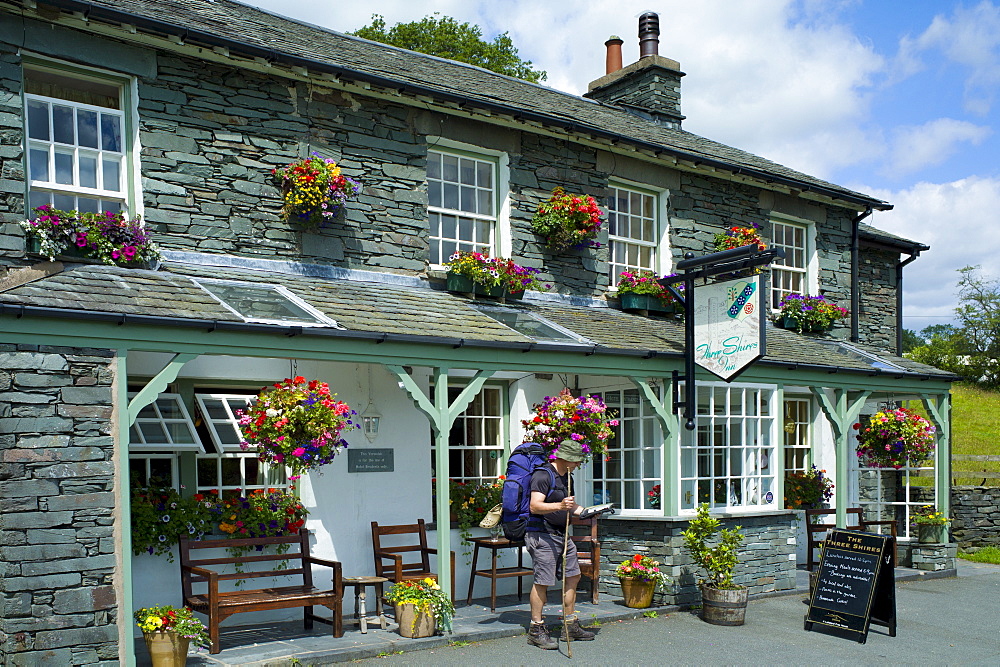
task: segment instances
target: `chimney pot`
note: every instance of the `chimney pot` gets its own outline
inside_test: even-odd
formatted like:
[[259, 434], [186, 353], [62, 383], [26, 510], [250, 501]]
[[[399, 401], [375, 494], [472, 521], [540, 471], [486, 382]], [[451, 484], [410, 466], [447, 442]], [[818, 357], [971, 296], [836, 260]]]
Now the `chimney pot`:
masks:
[[660, 31], [658, 14], [654, 12], [646, 12], [639, 17], [639, 26], [638, 33], [640, 45], [640, 58], [652, 55], [658, 55], [658, 47]]
[[616, 35], [612, 35], [605, 43], [607, 49], [606, 58], [606, 74], [610, 74], [623, 68], [622, 49], [623, 40]]

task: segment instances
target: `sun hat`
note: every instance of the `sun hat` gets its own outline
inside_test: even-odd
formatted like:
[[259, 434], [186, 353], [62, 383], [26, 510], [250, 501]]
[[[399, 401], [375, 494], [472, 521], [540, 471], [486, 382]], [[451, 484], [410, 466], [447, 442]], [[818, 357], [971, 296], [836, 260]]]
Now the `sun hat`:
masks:
[[572, 463], [582, 463], [587, 459], [581, 445], [578, 441], [570, 439], [565, 439], [560, 444], [556, 451], [556, 457]]

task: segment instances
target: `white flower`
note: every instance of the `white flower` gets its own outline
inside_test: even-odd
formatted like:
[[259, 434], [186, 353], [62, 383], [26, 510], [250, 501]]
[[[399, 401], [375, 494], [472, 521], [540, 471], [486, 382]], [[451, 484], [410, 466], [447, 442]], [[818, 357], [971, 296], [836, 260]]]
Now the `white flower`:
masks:
[[269, 417], [277, 417], [280, 413], [280, 411], [276, 409], [272, 408], [268, 408], [266, 411], [266, 415]]

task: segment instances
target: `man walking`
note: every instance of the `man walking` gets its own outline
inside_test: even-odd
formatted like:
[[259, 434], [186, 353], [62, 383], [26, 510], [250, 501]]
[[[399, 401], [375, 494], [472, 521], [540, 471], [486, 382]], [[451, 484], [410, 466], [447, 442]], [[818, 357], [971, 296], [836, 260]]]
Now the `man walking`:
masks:
[[[565, 584], [563, 592], [563, 623], [570, 639], [574, 641], [594, 640], [595, 634], [582, 628], [575, 612], [576, 588], [581, 575], [574, 542], [566, 538], [567, 512], [578, 516], [583, 509], [568, 492], [570, 475], [586, 458], [579, 441], [568, 439], [561, 442], [553, 460], [535, 470], [530, 481], [530, 517], [528, 521], [524, 541], [533, 562], [534, 580], [530, 595], [531, 623], [528, 635], [528, 644], [549, 650], [558, 648], [558, 644], [549, 634], [544, 622], [543, 613], [548, 587], [554, 585], [565, 567]], [[565, 562], [561, 562], [565, 544], [566, 548]]]

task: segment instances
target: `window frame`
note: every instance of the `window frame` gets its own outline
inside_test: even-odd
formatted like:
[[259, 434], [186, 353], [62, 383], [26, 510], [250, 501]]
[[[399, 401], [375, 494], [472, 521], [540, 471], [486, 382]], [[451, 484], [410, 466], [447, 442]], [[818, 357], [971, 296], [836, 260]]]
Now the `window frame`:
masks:
[[[249, 407], [256, 396], [248, 394], [234, 394], [207, 392], [195, 392], [194, 398], [205, 426], [209, 434], [216, 453], [243, 452], [240, 444], [224, 443], [216, 427], [216, 423], [228, 423], [234, 428], [241, 441], [245, 439], [233, 406], [230, 402], [242, 402], [245, 407]], [[209, 414], [209, 409], [205, 403], [205, 399], [211, 399], [220, 401], [227, 414], [225, 419], [212, 418]]]
[[615, 179], [609, 182], [608, 189], [614, 191], [624, 191], [644, 197], [650, 197], [653, 201], [653, 241], [640, 241], [632, 237], [611, 234], [610, 218], [615, 211], [611, 206], [611, 201], [617, 201], [615, 192], [608, 199], [608, 203], [605, 207], [608, 218], [608, 248], [609, 284], [612, 289], [616, 289], [620, 274], [623, 270], [634, 270], [629, 264], [612, 261], [615, 250], [615, 242], [652, 248], [652, 260], [648, 269], [637, 270], [649, 270], [660, 276], [669, 272], [669, 237], [665, 223], [667, 194], [665, 190], [658, 190], [650, 187], [628, 182], [619, 179]]
[[[498, 257], [510, 257], [513, 248], [510, 218], [509, 154], [504, 151], [477, 146], [441, 137], [428, 136], [427, 141], [427, 160], [429, 165], [432, 154], [446, 155], [490, 163], [493, 171], [493, 193], [494, 217], [431, 205], [430, 196], [431, 179], [427, 168], [426, 175], [428, 194], [427, 212], [429, 265], [432, 269], [444, 270], [447, 259], [442, 248], [440, 264], [434, 262], [434, 251], [433, 244], [442, 242], [442, 237], [432, 235], [430, 216], [436, 213], [470, 218], [474, 220], [488, 220], [492, 222], [492, 238], [489, 244], [478, 243], [475, 245], [486, 245], [490, 255]], [[465, 245], [472, 245], [472, 241], [466, 241]]]
[[[129, 451], [137, 453], [142, 452], [197, 452], [204, 453], [205, 449], [192, 420], [182, 395], [177, 393], [163, 392], [157, 395], [156, 399], [139, 411], [134, 422], [129, 429]], [[147, 442], [139, 423], [148, 423], [159, 424], [167, 438], [172, 440], [169, 425], [178, 423], [186, 425], [193, 441], [188, 443], [179, 443], [169, 442], [163, 443]], [[173, 400], [182, 415], [180, 418], [166, 418], [162, 416], [158, 403], [165, 399]], [[149, 409], [154, 412], [156, 416], [143, 416]], [[133, 431], [139, 435], [140, 441], [136, 442], [133, 438]], [[133, 398], [136, 394], [130, 391], [129, 399]]]
[[[813, 464], [814, 459], [812, 446], [813, 432], [812, 428], [814, 415], [812, 399], [806, 396], [785, 394], [782, 400], [782, 415], [783, 425], [789, 423], [787, 419], [791, 416], [796, 427], [794, 432], [782, 431], [783, 468], [786, 475], [792, 472], [807, 472]], [[803, 463], [802, 467], [789, 466], [789, 453], [804, 452]], [[798, 419], [804, 410], [798, 409], [795, 414], [789, 415], [788, 403], [793, 403], [804, 407], [805, 419]], [[792, 438], [799, 440], [798, 444], [789, 444]]]
[[[779, 312], [778, 305], [787, 294], [795, 293], [796, 290], [782, 288], [778, 277], [783, 272], [790, 274], [801, 275], [803, 288], [799, 293], [813, 295], [819, 294], [817, 249], [815, 239], [816, 229], [815, 224], [810, 221], [784, 216], [771, 216], [771, 248], [786, 248], [786, 258], [774, 260], [770, 267], [770, 283], [769, 308], [771, 312]], [[803, 267], [790, 266], [785, 263], [789, 258], [786, 245], [777, 243], [776, 232], [779, 225], [784, 227], [801, 229], [803, 233]]]
[[[478, 394], [456, 418], [449, 432], [448, 448], [450, 480], [476, 484], [495, 481], [499, 476], [504, 474], [506, 459], [509, 453], [508, 437], [509, 413], [507, 405], [508, 387], [503, 383], [485, 383]], [[457, 466], [454, 459], [463, 460], [465, 452], [496, 452], [496, 474], [477, 476], [465, 476], [463, 466]], [[498, 413], [494, 415], [468, 415], [469, 410], [475, 405], [477, 400], [481, 400], [485, 410], [486, 401], [483, 394], [488, 391], [497, 391], [497, 403]], [[483, 437], [484, 445], [466, 445], [464, 438], [460, 444], [453, 439], [457, 432], [463, 434], [468, 433], [466, 423], [477, 419], [482, 422], [478, 430]], [[496, 433], [497, 442], [495, 446], [485, 444], [487, 435], [485, 418], [497, 420]], [[451, 395], [462, 391], [466, 385], [462, 382], [449, 380], [449, 401], [454, 400]], [[473, 457], [478, 463], [481, 474], [483, 459]], [[432, 476], [436, 476], [432, 459]], [[433, 392], [433, 385], [429, 391]]]

